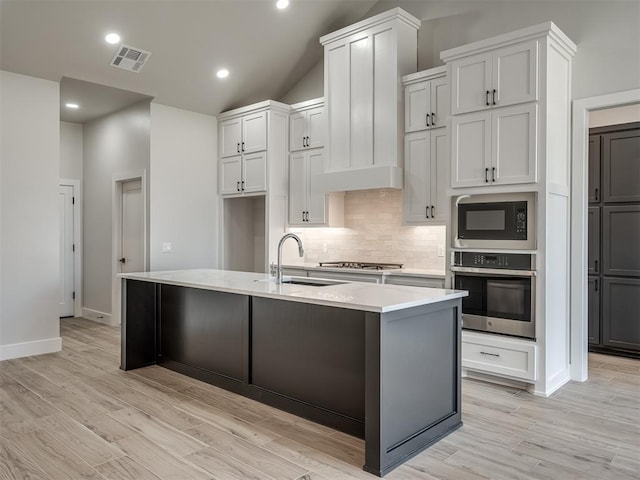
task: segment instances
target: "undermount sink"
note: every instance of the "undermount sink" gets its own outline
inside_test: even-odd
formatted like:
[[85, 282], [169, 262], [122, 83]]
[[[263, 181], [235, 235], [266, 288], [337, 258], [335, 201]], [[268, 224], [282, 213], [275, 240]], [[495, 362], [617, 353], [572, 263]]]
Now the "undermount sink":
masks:
[[[296, 285], [315, 286], [320, 287], [325, 286], [338, 285], [346, 283], [346, 282], [335, 281], [331, 280], [307, 277], [285, 276], [281, 283], [284, 284]], [[258, 281], [276, 282], [276, 278], [270, 278], [263, 280], [255, 280]]]

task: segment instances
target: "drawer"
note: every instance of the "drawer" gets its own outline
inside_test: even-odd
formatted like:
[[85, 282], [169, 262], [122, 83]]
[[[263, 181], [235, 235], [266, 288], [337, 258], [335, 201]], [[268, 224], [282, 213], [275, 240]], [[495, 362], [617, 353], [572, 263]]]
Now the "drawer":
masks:
[[491, 336], [464, 332], [462, 343], [462, 367], [497, 375], [529, 381], [536, 381], [536, 364], [535, 360], [536, 346], [530, 342], [509, 339], [497, 338]]
[[437, 288], [444, 288], [444, 279], [437, 278], [423, 277], [406, 276], [396, 275], [388, 275], [383, 282], [386, 284], [410, 286]]
[[309, 277], [342, 281], [347, 282], [382, 283], [382, 275], [370, 274], [344, 273], [320, 271], [318, 270], [309, 271]]

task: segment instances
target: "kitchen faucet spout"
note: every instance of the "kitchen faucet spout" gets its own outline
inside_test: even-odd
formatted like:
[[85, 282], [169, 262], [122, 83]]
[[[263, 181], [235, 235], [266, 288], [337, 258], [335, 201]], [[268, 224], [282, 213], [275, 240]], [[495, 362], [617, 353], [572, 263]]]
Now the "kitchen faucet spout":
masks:
[[283, 236], [279, 242], [277, 252], [276, 280], [276, 283], [282, 283], [282, 279], [283, 275], [282, 270], [282, 247], [284, 242], [289, 238], [293, 238], [297, 242], [298, 246], [299, 256], [302, 257], [304, 256], [304, 250], [302, 242], [300, 238], [296, 235], [292, 233], [288, 233]]

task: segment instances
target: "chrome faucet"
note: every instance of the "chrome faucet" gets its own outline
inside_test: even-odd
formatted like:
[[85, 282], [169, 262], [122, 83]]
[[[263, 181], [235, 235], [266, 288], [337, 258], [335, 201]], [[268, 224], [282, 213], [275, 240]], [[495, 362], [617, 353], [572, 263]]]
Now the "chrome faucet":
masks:
[[292, 233], [288, 233], [283, 236], [279, 242], [278, 246], [277, 255], [276, 278], [276, 283], [282, 283], [282, 279], [283, 275], [282, 270], [282, 247], [284, 242], [289, 238], [295, 239], [298, 245], [299, 254], [300, 258], [304, 256], [304, 250], [302, 242], [300, 238], [296, 235]]

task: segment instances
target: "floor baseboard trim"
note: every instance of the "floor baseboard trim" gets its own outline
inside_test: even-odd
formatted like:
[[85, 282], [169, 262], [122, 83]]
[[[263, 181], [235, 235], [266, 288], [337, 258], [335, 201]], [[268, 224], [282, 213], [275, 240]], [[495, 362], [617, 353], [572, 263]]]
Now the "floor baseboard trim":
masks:
[[82, 317], [96, 322], [108, 325], [114, 325], [112, 319], [112, 315], [107, 313], [83, 307], [82, 310]]
[[61, 337], [57, 337], [47, 339], [18, 343], [14, 344], [0, 345], [0, 361], [37, 355], [57, 352], [62, 349], [62, 341]]

